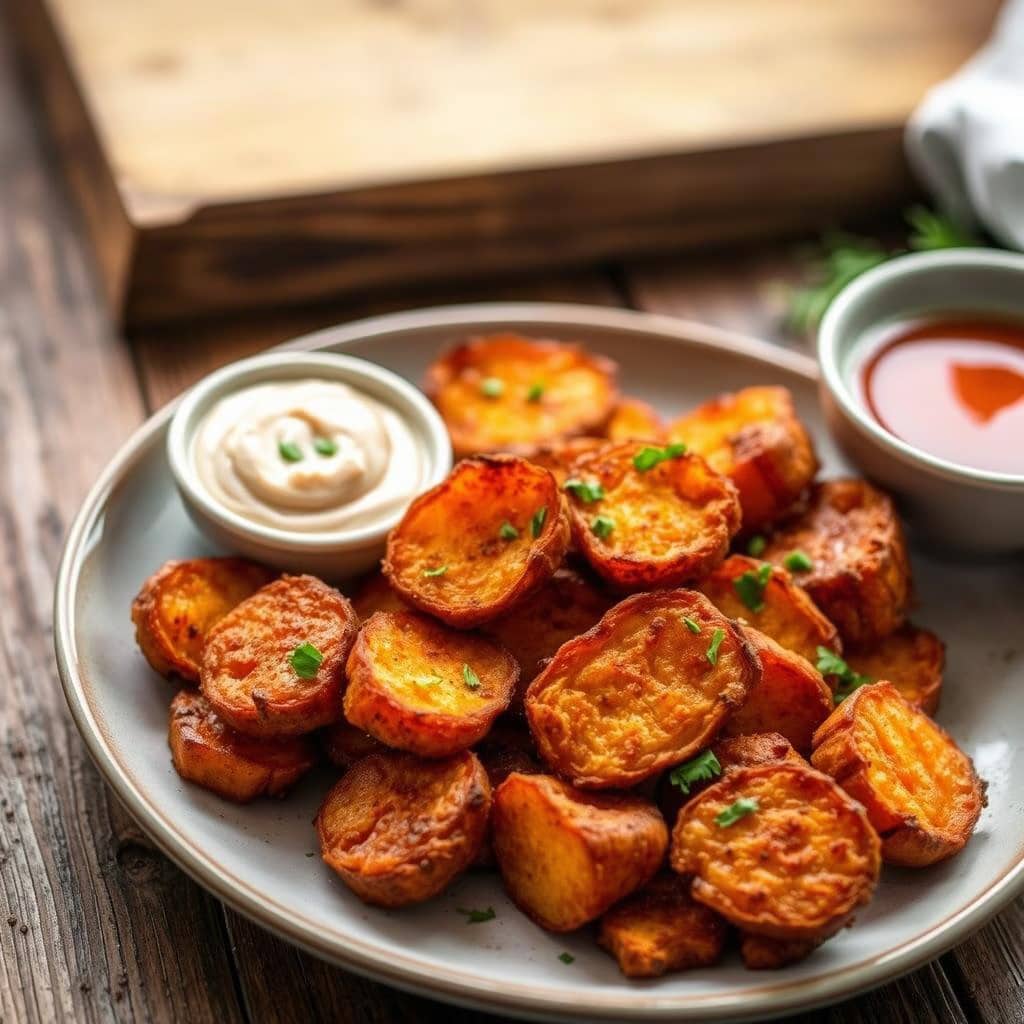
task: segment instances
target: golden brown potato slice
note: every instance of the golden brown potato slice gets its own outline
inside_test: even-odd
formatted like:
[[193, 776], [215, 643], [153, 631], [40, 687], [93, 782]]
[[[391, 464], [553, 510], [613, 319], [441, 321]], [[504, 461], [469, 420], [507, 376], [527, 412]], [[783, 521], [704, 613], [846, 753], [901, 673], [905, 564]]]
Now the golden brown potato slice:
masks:
[[827, 776], [801, 763], [782, 761], [731, 770], [682, 808], [673, 833], [670, 865], [682, 875], [695, 875], [692, 892], [695, 898], [747, 932], [783, 939], [823, 940], [850, 921], [856, 909], [870, 900], [880, 869], [879, 841], [862, 808]]
[[528, 720], [542, 758], [557, 772], [586, 788], [628, 787], [696, 754], [710, 743], [730, 712], [740, 706], [760, 674], [759, 660], [739, 627], [693, 590], [675, 590], [636, 595], [613, 607], [591, 631], [563, 645], [528, 689], [525, 703]]
[[731, 555], [697, 586], [725, 615], [748, 622], [783, 647], [793, 651], [815, 664], [817, 647], [823, 646], [837, 653], [842, 650], [836, 627], [818, 608], [805, 590], [796, 584], [787, 570], [743, 555]]
[[624, 398], [616, 408], [605, 428], [605, 435], [609, 440], [616, 442], [632, 440], [660, 441], [664, 438], [665, 427], [661, 418], [654, 408], [647, 403], [635, 398]]
[[182, 778], [199, 785], [229, 800], [244, 803], [262, 796], [278, 797], [284, 795], [316, 762], [316, 749], [307, 737], [296, 737], [277, 740], [257, 739], [238, 733], [218, 718], [205, 698], [195, 690], [181, 690], [172, 701], [169, 726], [169, 744], [175, 769]]
[[790, 392], [786, 388], [761, 386], [748, 388], [713, 399], [671, 424], [667, 433], [670, 441], [686, 443], [690, 450], [703, 457], [714, 470], [729, 477], [738, 489], [745, 533], [755, 531], [779, 519], [791, 508], [811, 483], [818, 468], [817, 459], [808, 433], [797, 416]]
[[844, 642], [852, 646], [869, 644], [893, 632], [902, 624], [911, 593], [911, 570], [901, 525], [891, 499], [861, 479], [828, 480], [814, 488], [807, 511], [772, 535], [762, 557], [780, 566], [796, 551], [807, 556], [811, 567], [795, 576], [825, 615], [835, 623]]
[[384, 752], [389, 748], [365, 731], [342, 719], [321, 730], [319, 736], [324, 752], [330, 762], [339, 768], [347, 769], [369, 754]]
[[882, 854], [887, 862], [921, 868], [954, 855], [965, 846], [986, 803], [984, 787], [969, 758], [940, 726], [903, 698], [891, 683], [883, 682], [860, 687], [838, 707], [815, 735], [812, 764], [832, 777], [867, 809], [868, 817], [882, 839]]
[[369, 755], [350, 769], [328, 793], [315, 819], [323, 859], [361, 900], [384, 907], [399, 907], [433, 898], [473, 862], [485, 836], [492, 796], [486, 774], [475, 754], [466, 750], [446, 759], [424, 760], [400, 751]]
[[589, 579], [572, 569], [562, 567], [540, 588], [505, 614], [482, 627], [482, 631], [504, 645], [518, 661], [521, 670], [518, 687], [511, 703], [517, 707], [521, 705], [527, 686], [562, 644], [592, 628], [613, 604], [613, 599]]
[[410, 603], [455, 627], [470, 628], [500, 616], [543, 584], [560, 566], [569, 541], [568, 523], [555, 480], [549, 472], [516, 456], [487, 456], [460, 461], [446, 480], [414, 501], [388, 539], [384, 572], [397, 592]]
[[662, 861], [667, 844], [667, 829], [655, 807], [635, 796], [585, 793], [552, 776], [512, 773], [495, 792], [491, 823], [494, 851], [508, 893], [517, 906], [543, 928], [558, 932], [571, 931], [600, 916], [605, 910], [651, 878]]
[[562, 489], [568, 494], [574, 543], [597, 572], [620, 590], [636, 590], [672, 586], [702, 577], [725, 557], [730, 539], [739, 528], [739, 507], [734, 488], [725, 478], [710, 470], [703, 460], [671, 448], [630, 441], [585, 454], [578, 459]]
[[483, 636], [456, 631], [416, 612], [377, 612], [362, 626], [347, 662], [348, 685], [344, 697], [345, 719], [392, 747], [428, 757], [446, 757], [478, 742], [508, 705], [519, 675], [518, 663], [502, 646]]
[[856, 673], [874, 680], [883, 679], [892, 683], [907, 700], [930, 715], [934, 715], [939, 706], [945, 660], [945, 645], [935, 634], [907, 623], [895, 632], [876, 642], [867, 649], [848, 652], [846, 659], [848, 665]]
[[340, 718], [345, 661], [356, 636], [357, 619], [350, 603], [337, 591], [313, 576], [283, 576], [240, 603], [210, 630], [203, 652], [200, 676], [202, 690], [218, 715], [240, 732], [263, 737], [296, 735], [313, 731]]
[[832, 691], [816, 668], [803, 657], [778, 645], [770, 638], [749, 626], [744, 631], [760, 658], [762, 669], [760, 679], [751, 689], [743, 705], [731, 714], [723, 730], [725, 737], [749, 734], [776, 733], [786, 738], [795, 750], [806, 756], [810, 754], [814, 732], [831, 713], [834, 706]]
[[410, 606], [398, 594], [381, 571], [374, 571], [361, 580], [351, 600], [360, 621], [366, 621], [377, 611], [401, 611], [410, 610]]
[[612, 361], [572, 345], [554, 341], [534, 341], [511, 333], [473, 339], [448, 351], [429, 367], [424, 388], [446, 422], [457, 459], [472, 454], [506, 451], [525, 452], [536, 445], [600, 432], [618, 402], [617, 367]]
[[753, 970], [778, 969], [798, 962], [806, 958], [821, 944], [821, 940], [783, 939], [743, 933], [740, 940], [740, 952], [746, 968]]
[[275, 575], [263, 566], [237, 558], [198, 558], [185, 561], [169, 561], [146, 580], [132, 604], [131, 617], [135, 626], [137, 643], [152, 668], [166, 676], [174, 674], [187, 681], [198, 681], [202, 648], [209, 629], [241, 601], [272, 580]]
[[652, 978], [671, 972], [709, 966], [720, 960], [727, 936], [727, 928], [724, 920], [708, 908], [692, 899], [688, 881], [666, 872], [658, 875], [642, 888], [607, 912], [601, 920], [598, 942], [615, 957], [624, 975], [633, 978]]

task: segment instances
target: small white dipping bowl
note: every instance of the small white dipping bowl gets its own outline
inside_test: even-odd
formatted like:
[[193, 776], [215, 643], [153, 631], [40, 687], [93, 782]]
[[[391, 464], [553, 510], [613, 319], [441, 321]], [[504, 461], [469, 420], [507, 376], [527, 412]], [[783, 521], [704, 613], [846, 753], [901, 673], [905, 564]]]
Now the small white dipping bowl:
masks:
[[256, 384], [315, 378], [342, 382], [394, 409], [424, 441], [428, 461], [422, 491], [438, 484], [453, 466], [449, 435], [439, 414], [421, 392], [396, 374], [363, 359], [329, 353], [273, 352], [229, 364], [200, 381], [184, 396], [171, 421], [167, 441], [168, 458], [177, 487], [191, 520], [218, 546], [287, 571], [311, 573], [329, 579], [345, 578], [372, 568], [383, 554], [387, 532], [400, 521], [402, 509], [372, 525], [319, 533], [294, 532], [253, 522], [220, 504], [201, 484], [193, 464], [191, 450], [195, 431], [214, 404], [231, 393]]
[[[860, 383], [864, 363], [876, 349], [880, 330], [914, 318], [963, 314], [1010, 318], [1024, 322], [1024, 256], [986, 249], [955, 249], [900, 256], [858, 277], [833, 301], [821, 323], [818, 340], [822, 402], [828, 424], [845, 453], [871, 478], [896, 495], [913, 530], [937, 550], [973, 554], [998, 555], [1024, 551], [1024, 475], [992, 472], [957, 464], [909, 445], [885, 429], [865, 406]], [[926, 406], [930, 395], [908, 389], [906, 402]]]

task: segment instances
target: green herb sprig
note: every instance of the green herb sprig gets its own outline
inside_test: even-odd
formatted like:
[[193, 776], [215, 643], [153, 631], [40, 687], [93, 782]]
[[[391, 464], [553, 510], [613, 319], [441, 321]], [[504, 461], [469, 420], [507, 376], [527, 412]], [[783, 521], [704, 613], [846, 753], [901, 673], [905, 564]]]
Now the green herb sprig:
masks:
[[764, 563], [756, 570], [747, 570], [734, 581], [733, 585], [738, 597], [749, 610], [755, 613], [760, 612], [764, 606], [764, 594], [772, 574], [772, 566], [768, 563]]
[[324, 654], [311, 643], [305, 642], [296, 647], [291, 653], [288, 658], [289, 663], [296, 674], [302, 679], [310, 679], [315, 677], [324, 659]]
[[816, 650], [817, 658], [816, 667], [823, 676], [835, 676], [838, 681], [833, 695], [834, 703], [838, 705], [860, 687], [874, 681], [872, 677], [855, 672], [844, 659], [824, 646], [818, 646]]
[[670, 783], [680, 789], [683, 794], [689, 794], [693, 784], [702, 781], [708, 781], [720, 775], [722, 770], [721, 765], [712, 750], [708, 749], [694, 758], [675, 767], [669, 774]]

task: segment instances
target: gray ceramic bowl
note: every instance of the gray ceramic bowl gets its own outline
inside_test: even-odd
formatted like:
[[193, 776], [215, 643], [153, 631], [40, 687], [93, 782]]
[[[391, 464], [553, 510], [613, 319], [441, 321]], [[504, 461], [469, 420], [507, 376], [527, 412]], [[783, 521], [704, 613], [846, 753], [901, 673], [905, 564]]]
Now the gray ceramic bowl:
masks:
[[[959, 552], [996, 555], [1024, 551], [1024, 476], [978, 470], [956, 464], [908, 445], [881, 426], [865, 407], [858, 381], [862, 366], [876, 344], [879, 327], [924, 315], [943, 313], [975, 313], [1024, 319], [1024, 256], [985, 249], [955, 249], [898, 257], [858, 277], [832, 303], [821, 324], [818, 343], [822, 401], [827, 422], [845, 453], [870, 477], [897, 497], [913, 530], [936, 547]], [[908, 393], [907, 402], [927, 403], [928, 395]]]

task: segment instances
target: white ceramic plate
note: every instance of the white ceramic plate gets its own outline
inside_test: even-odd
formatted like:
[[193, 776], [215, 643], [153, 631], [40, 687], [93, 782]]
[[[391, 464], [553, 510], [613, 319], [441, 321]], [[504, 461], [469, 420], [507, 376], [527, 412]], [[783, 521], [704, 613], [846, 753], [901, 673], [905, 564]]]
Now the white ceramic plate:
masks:
[[[179, 780], [172, 768], [166, 743], [167, 708], [173, 689], [150, 670], [135, 647], [128, 606], [142, 580], [164, 560], [209, 553], [209, 547], [188, 522], [173, 486], [163, 450], [170, 409], [164, 409], [133, 436], [101, 476], [71, 529], [57, 584], [54, 631], [61, 677], [73, 716], [99, 769], [145, 830], [174, 861], [214, 894], [275, 933], [331, 961], [394, 985], [441, 999], [522, 1016], [559, 1019], [736, 1020], [781, 1014], [850, 995], [912, 969], [965, 937], [1021, 890], [1024, 877], [1024, 811], [1019, 780], [1024, 776], [1024, 657], [1020, 651], [1024, 582], [1021, 566], [946, 565], [917, 554], [914, 560], [920, 604], [914, 617], [949, 641], [948, 673], [940, 718], [972, 756], [989, 786], [989, 806], [968, 849], [945, 865], [919, 872], [887, 869], [874, 901], [857, 923], [798, 966], [775, 972], [748, 973], [734, 957], [718, 967], [641, 983], [626, 981], [587, 930], [561, 937], [544, 933], [511, 906], [494, 874], [471, 873], [430, 904], [394, 913], [364, 907], [318, 859], [311, 820], [330, 779], [327, 773], [306, 780], [287, 801], [236, 807]], [[845, 469], [821, 426], [812, 362], [800, 356], [698, 325], [636, 313], [544, 304], [467, 306], [388, 316], [318, 333], [293, 345], [363, 355], [416, 382], [441, 345], [469, 334], [507, 327], [532, 335], [574, 339], [619, 360], [625, 390], [672, 414], [716, 393], [759, 382], [788, 385], [817, 441], [828, 475]], [[488, 923], [467, 925], [456, 907], [492, 907], [498, 916]], [[558, 959], [564, 950], [576, 957], [569, 966]]]

